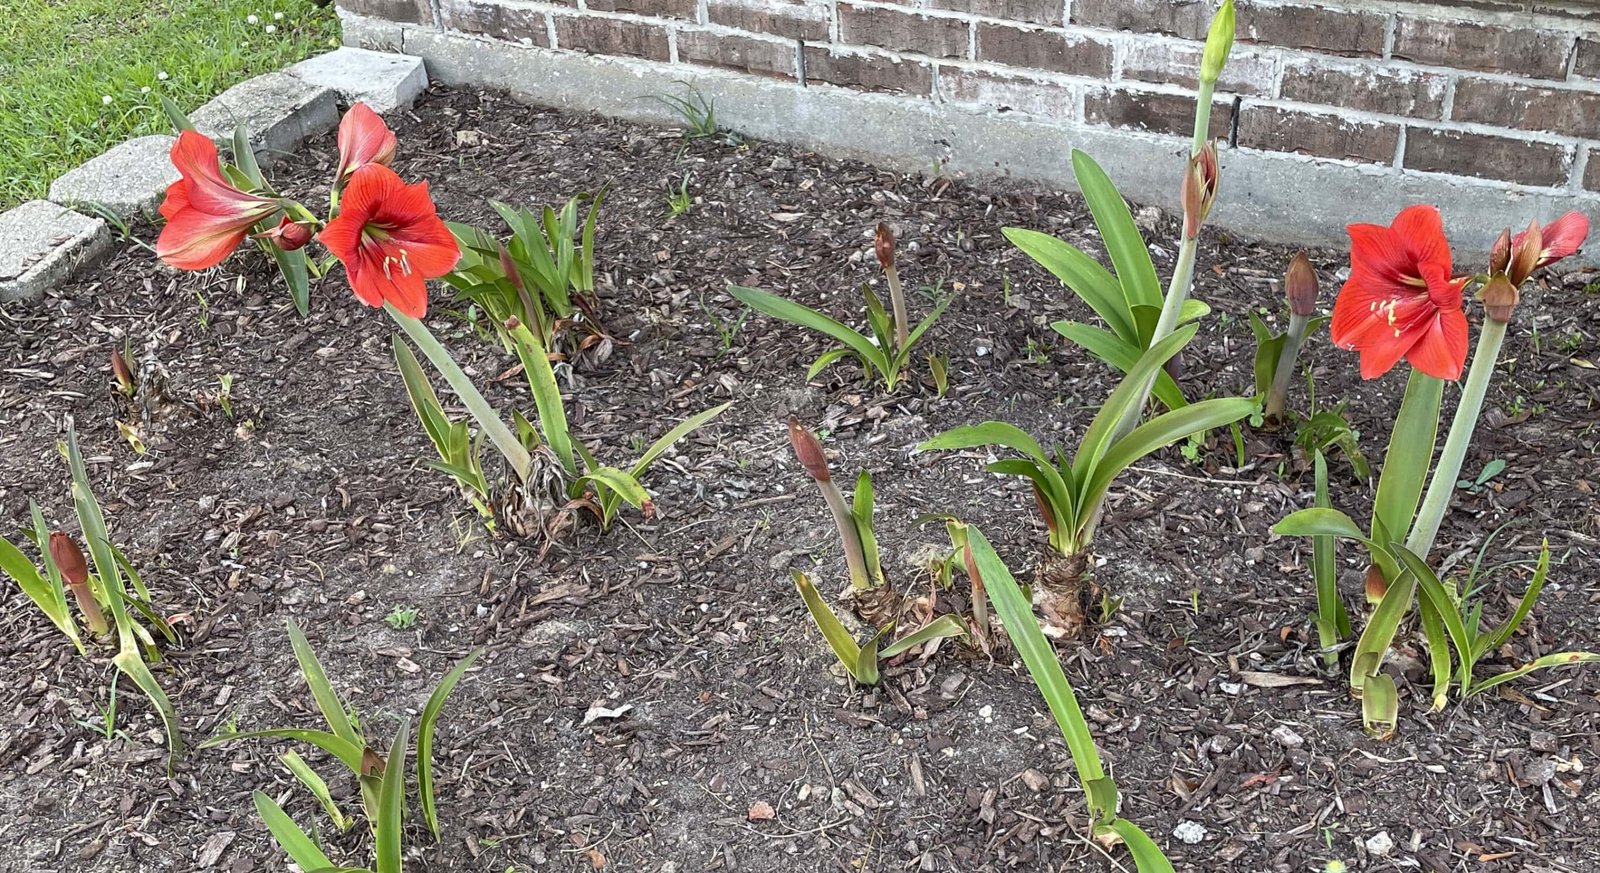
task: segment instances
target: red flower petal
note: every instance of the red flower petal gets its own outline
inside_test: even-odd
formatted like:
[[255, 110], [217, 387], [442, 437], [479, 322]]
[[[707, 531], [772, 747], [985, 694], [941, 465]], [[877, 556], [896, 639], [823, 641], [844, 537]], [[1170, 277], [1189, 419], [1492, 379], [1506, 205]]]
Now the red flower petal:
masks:
[[254, 222], [242, 223], [228, 216], [218, 216], [192, 208], [185, 208], [170, 218], [158, 237], [156, 251], [162, 261], [178, 269], [199, 270], [215, 266], [227, 258], [243, 240]]
[[1440, 379], [1456, 380], [1461, 377], [1467, 352], [1468, 340], [1468, 327], [1466, 317], [1461, 310], [1440, 310], [1418, 340], [1407, 352], [1406, 359], [1417, 370]]
[[386, 300], [411, 317], [421, 318], [426, 312], [426, 280], [447, 274], [459, 259], [459, 248], [445, 224], [437, 216], [426, 182], [407, 186], [390, 168], [372, 163], [353, 172], [344, 194], [339, 215], [325, 227], [318, 237], [345, 264], [353, 291], [366, 304], [380, 307]]
[[396, 136], [369, 106], [359, 102], [354, 104], [341, 120], [337, 136], [337, 144], [340, 157], [337, 179], [341, 180], [361, 167], [370, 164], [388, 165], [393, 159], [397, 146]]
[[1538, 266], [1543, 267], [1575, 254], [1585, 241], [1589, 228], [1589, 220], [1583, 213], [1571, 211], [1542, 227], [1542, 239], [1543, 245]]

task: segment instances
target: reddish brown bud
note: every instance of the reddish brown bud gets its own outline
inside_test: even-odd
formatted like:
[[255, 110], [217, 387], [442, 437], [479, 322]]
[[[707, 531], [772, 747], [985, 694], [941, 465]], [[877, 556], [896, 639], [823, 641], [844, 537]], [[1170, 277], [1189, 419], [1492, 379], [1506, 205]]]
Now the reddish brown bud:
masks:
[[1309, 317], [1315, 314], [1319, 288], [1318, 277], [1305, 252], [1297, 252], [1290, 261], [1285, 277], [1285, 289], [1291, 313], [1296, 316]]
[[1508, 269], [1511, 257], [1512, 236], [1510, 230], [1505, 228], [1492, 247], [1489, 260], [1489, 271], [1491, 275], [1504, 275]]
[[1537, 221], [1530, 221], [1528, 228], [1514, 239], [1511, 249], [1510, 261], [1505, 273], [1513, 285], [1520, 286], [1533, 272], [1539, 265], [1543, 248], [1543, 230]]
[[89, 574], [85, 558], [70, 536], [58, 531], [50, 534], [48, 545], [51, 559], [68, 585], [75, 588], [87, 584]]
[[1519, 298], [1518, 286], [1505, 275], [1497, 275], [1491, 277], [1480, 294], [1488, 317], [1503, 324], [1510, 321]]
[[896, 241], [893, 232], [887, 224], [880, 222], [876, 228], [874, 242], [875, 251], [881, 266], [885, 270], [891, 270], [894, 265]]
[[1387, 592], [1388, 584], [1381, 568], [1376, 564], [1370, 564], [1366, 571], [1364, 585], [1366, 597], [1369, 603], [1379, 603]]
[[279, 224], [273, 229], [257, 235], [260, 239], [265, 239], [284, 251], [295, 251], [305, 246], [312, 239], [313, 233], [308, 227], [295, 222], [286, 215], [281, 217]]
[[110, 364], [115, 379], [122, 393], [131, 396], [135, 390], [135, 382], [130, 369], [124, 357], [118, 349], [113, 346], [110, 351]]
[[1220, 172], [1215, 141], [1209, 141], [1199, 151], [1188, 158], [1181, 194], [1181, 202], [1184, 219], [1184, 234], [1186, 239], [1195, 239], [1216, 197]]
[[1037, 484], [1033, 484], [1033, 493], [1037, 507], [1049, 530], [1053, 534], [1057, 533], [1057, 522], [1049, 507], [1044, 494]]
[[792, 448], [802, 467], [817, 482], [831, 482], [831, 475], [825, 454], [817, 438], [800, 424], [797, 418], [791, 416], [788, 422], [789, 436]]

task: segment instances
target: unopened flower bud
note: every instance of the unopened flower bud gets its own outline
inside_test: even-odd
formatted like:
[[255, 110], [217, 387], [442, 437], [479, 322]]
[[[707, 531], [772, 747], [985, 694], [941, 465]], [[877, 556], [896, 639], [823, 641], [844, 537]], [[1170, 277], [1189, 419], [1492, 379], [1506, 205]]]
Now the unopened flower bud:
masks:
[[1366, 571], [1364, 583], [1366, 597], [1369, 603], [1379, 603], [1387, 592], [1388, 583], [1380, 566], [1376, 564], [1370, 564]]
[[1512, 235], [1507, 227], [1497, 239], [1491, 250], [1489, 261], [1489, 271], [1491, 275], [1504, 275], [1508, 269], [1511, 257]]
[[1491, 276], [1480, 295], [1488, 317], [1503, 324], [1509, 322], [1519, 299], [1519, 288], [1505, 275]]
[[279, 224], [274, 228], [258, 235], [284, 251], [294, 251], [304, 247], [313, 237], [312, 231], [304, 225], [295, 222], [286, 215], [281, 217]]
[[1201, 82], [1213, 84], [1218, 80], [1230, 52], [1235, 33], [1235, 13], [1234, 0], [1224, 0], [1222, 5], [1215, 14], [1211, 23], [1204, 49], [1199, 77]]
[[820, 443], [814, 435], [800, 424], [797, 418], [791, 416], [788, 422], [789, 436], [792, 448], [798, 460], [809, 476], [819, 483], [832, 481], [826, 457]]
[[89, 575], [85, 558], [70, 536], [58, 531], [50, 534], [48, 545], [51, 559], [68, 585], [75, 588], [87, 584]]
[[1518, 235], [1512, 243], [1510, 261], [1505, 273], [1513, 285], [1520, 286], [1539, 265], [1543, 248], [1543, 238], [1542, 229], [1537, 221], [1531, 221], [1527, 229]]
[[894, 267], [896, 240], [893, 232], [887, 224], [880, 222], [875, 229], [874, 246], [876, 254], [882, 268], [887, 271]]
[[130, 396], [134, 393], [136, 385], [133, 376], [125, 358], [118, 349], [113, 346], [110, 351], [110, 363], [115, 380], [123, 394]]
[[1216, 141], [1208, 141], [1198, 152], [1190, 156], [1186, 167], [1181, 196], [1181, 202], [1184, 219], [1184, 234], [1186, 239], [1195, 239], [1212, 206], [1217, 194], [1219, 175]]
[[1315, 270], [1304, 252], [1297, 252], [1290, 261], [1285, 277], [1285, 290], [1291, 313], [1296, 316], [1309, 317], [1315, 314], [1317, 300], [1319, 292], [1319, 282]]

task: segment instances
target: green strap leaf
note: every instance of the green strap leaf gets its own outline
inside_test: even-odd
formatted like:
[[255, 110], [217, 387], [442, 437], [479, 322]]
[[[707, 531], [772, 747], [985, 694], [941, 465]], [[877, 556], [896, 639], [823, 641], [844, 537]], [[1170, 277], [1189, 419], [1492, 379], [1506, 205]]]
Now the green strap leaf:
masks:
[[1072, 464], [1080, 479], [1087, 481], [1092, 477], [1103, 455], [1112, 443], [1119, 423], [1131, 413], [1137, 418], [1137, 411], [1132, 408], [1142, 403], [1145, 385], [1149, 384], [1155, 371], [1159, 369], [1195, 336], [1199, 326], [1190, 324], [1178, 328], [1171, 334], [1156, 343], [1140, 357], [1107, 399], [1086, 430]]
[[409, 735], [409, 722], [402, 722], [391, 745], [378, 792], [377, 816], [374, 825], [374, 835], [377, 873], [404, 873], [402, 862], [402, 844], [406, 797], [405, 790], [405, 760]]
[[808, 609], [814, 622], [836, 657], [857, 682], [866, 685], [874, 684], [877, 678], [875, 664], [872, 676], [864, 677], [858, 674], [861, 649], [832, 610], [824, 601], [807, 575], [798, 571], [791, 571], [792, 578]]
[[728, 292], [742, 303], [769, 316], [819, 332], [847, 346], [865, 361], [869, 362], [887, 377], [890, 370], [887, 352], [879, 348], [865, 336], [840, 322], [811, 308], [762, 290], [740, 286], [729, 286]]
[[336, 758], [354, 773], [361, 774], [364, 745], [346, 740], [331, 732], [315, 729], [278, 728], [239, 732], [226, 732], [212, 737], [200, 743], [197, 749], [205, 749], [240, 740], [251, 739], [282, 739], [303, 742], [316, 747]]
[[416, 770], [419, 793], [426, 821], [436, 840], [440, 838], [440, 828], [437, 815], [433, 778], [433, 736], [437, 721], [449, 696], [468, 669], [482, 654], [484, 650], [480, 648], [472, 651], [459, 662], [443, 678], [431, 694], [422, 712], [418, 725]]
[[297, 752], [291, 750], [280, 755], [279, 759], [285, 766], [315, 797], [341, 833], [346, 832], [354, 821], [346, 816], [333, 799], [326, 783]]
[[578, 470], [568, 423], [561, 394], [546, 349], [525, 325], [519, 325], [512, 333], [517, 354], [524, 368], [535, 402], [541, 431], [550, 448], [569, 475], [576, 475]]
[[[64, 590], [59, 580], [52, 586], [52, 580], [41, 572], [15, 545], [0, 537], [0, 570], [13, 579], [26, 596], [34, 603], [60, 631], [71, 639], [80, 654], [84, 653], [84, 648], [65, 598]], [[48, 551], [45, 551], [44, 561], [49, 562]]]
[[315, 843], [269, 795], [257, 790], [251, 793], [256, 810], [275, 841], [296, 866], [307, 871], [318, 871], [337, 868]]
[[169, 776], [175, 774], [176, 764], [183, 754], [183, 741], [175, 711], [167, 696], [141, 657], [137, 647], [125, 644], [113, 659], [113, 664], [125, 674], [129, 676], [150, 701], [160, 717], [168, 744], [167, 772]]
[[896, 640], [890, 645], [882, 649], [880, 653], [882, 657], [889, 658], [935, 639], [964, 636], [968, 633], [966, 627], [958, 617], [952, 614], [946, 614], [923, 626], [917, 630]]
[[1079, 249], [1050, 235], [1017, 227], [1007, 227], [1001, 231], [1009, 241], [1059, 279], [1105, 321], [1114, 335], [1131, 345], [1139, 345], [1140, 337], [1121, 286], [1113, 275], [1094, 259]]
[[1321, 506], [1299, 510], [1284, 517], [1271, 528], [1272, 533], [1282, 536], [1329, 536], [1352, 539], [1372, 544], [1365, 532], [1343, 511]]
[[1373, 506], [1373, 540], [1404, 543], [1413, 522], [1433, 457], [1444, 381], [1412, 369], [1386, 454]]
[[[1136, 365], [1142, 350], [1108, 331], [1078, 322], [1059, 321], [1052, 324], [1052, 328], [1066, 338], [1082, 347], [1121, 372], [1125, 373]], [[1187, 404], [1179, 386], [1169, 373], [1163, 369], [1157, 371], [1156, 381], [1153, 387], [1153, 394], [1168, 409], [1177, 409]]]
[[613, 492], [637, 509], [643, 509], [650, 501], [649, 495], [638, 479], [622, 469], [610, 466], [602, 466], [590, 470], [577, 480], [579, 484], [590, 483]]
[[[1163, 303], [1160, 281], [1145, 243], [1134, 221], [1127, 204], [1104, 171], [1085, 151], [1073, 149], [1072, 162], [1077, 183], [1090, 209], [1112, 261], [1125, 298], [1130, 306], [1143, 305], [1160, 308]], [[1146, 345], [1149, 338], [1142, 335], [1140, 345]]]
[[298, 624], [292, 617], [286, 619], [286, 628], [295, 657], [314, 700], [333, 734], [356, 750], [354, 770], [360, 772], [360, 751], [366, 744], [349, 719], [347, 707], [332, 686], [322, 665]]
[[[966, 538], [972, 562], [990, 599], [1061, 730], [1082, 784], [1087, 787], [1107, 778], [1093, 738], [1073, 690], [1052, 647], [1040, 629], [1031, 607], [1009, 570], [981, 531], [976, 526], [966, 526]], [[1112, 818], [1115, 814], [1115, 805], [1108, 809], [1091, 809], [1091, 816], [1098, 820]]]
[[1478, 641], [1478, 646], [1474, 651], [1475, 658], [1485, 652], [1496, 650], [1506, 642], [1527, 617], [1530, 613], [1545, 584], [1550, 564], [1550, 554], [1548, 538], [1542, 542], [1541, 550], [1535, 572], [1528, 588], [1520, 600], [1514, 614], [1494, 631]]
[[1109, 826], [1123, 841], [1128, 848], [1138, 873], [1174, 873], [1174, 868], [1156, 843], [1141, 829], [1127, 819], [1118, 818], [1112, 821]]
[[[1318, 597], [1318, 615], [1331, 633], [1331, 644], [1335, 644], [1351, 635], [1353, 631], [1346, 608], [1339, 594], [1337, 584], [1336, 544], [1334, 536], [1322, 535], [1313, 538], [1312, 551], [1312, 569]], [[1331, 509], [1328, 478], [1328, 467], [1325, 455], [1314, 449], [1313, 454], [1316, 508]], [[1329, 652], [1325, 657], [1330, 665], [1336, 664], [1338, 656], [1336, 652]], [[1351, 520], [1350, 527], [1359, 531]], [[1324, 640], [1324, 649], [1331, 645]]]
[[1390, 582], [1387, 592], [1372, 613], [1367, 626], [1358, 640], [1352, 660], [1351, 685], [1353, 693], [1361, 697], [1364, 693], [1365, 683], [1374, 677], [1387, 678], [1381, 671], [1381, 666], [1401, 623], [1412, 607], [1417, 577], [1409, 571], [1402, 571]]
[[635, 477], [642, 475], [649, 466], [676, 443], [690, 433], [698, 429], [721, 414], [733, 405], [732, 400], [701, 412], [683, 421], [651, 444], [633, 465], [630, 470]]
[[450, 458], [451, 422], [422, 368], [420, 362], [407, 344], [396, 334], [392, 339], [394, 356], [411, 404], [430, 440], [443, 458]]
[[1505, 683], [1519, 678], [1539, 669], [1567, 666], [1583, 663], [1593, 663], [1600, 662], [1600, 653], [1594, 653], [1578, 651], [1569, 651], [1543, 656], [1520, 668], [1494, 676], [1474, 686], [1469, 696], [1473, 696]]
[[[1086, 518], [1093, 517], [1096, 509], [1104, 498], [1112, 481], [1130, 465], [1154, 451], [1193, 434], [1229, 424], [1248, 417], [1258, 406], [1254, 398], [1218, 398], [1198, 402], [1163, 414], [1138, 427], [1109, 447], [1102, 458], [1086, 473], [1090, 476], [1080, 495], [1079, 516]], [[1085, 476], [1086, 471], [1074, 471]]]
[[918, 445], [915, 451], [962, 449], [998, 445], [1023, 453], [1042, 465], [1050, 465], [1050, 460], [1042, 446], [1024, 431], [1009, 423], [991, 420], [975, 425], [962, 426], [950, 429]]

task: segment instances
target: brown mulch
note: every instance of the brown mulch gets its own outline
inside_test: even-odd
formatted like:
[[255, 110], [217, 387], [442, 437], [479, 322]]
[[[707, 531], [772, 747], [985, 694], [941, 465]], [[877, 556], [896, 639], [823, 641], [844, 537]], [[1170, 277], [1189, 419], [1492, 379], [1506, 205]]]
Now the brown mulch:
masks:
[[[15, 530], [34, 499], [56, 523], [72, 514], [56, 444], [73, 415], [113, 532], [185, 635], [159, 670], [192, 745], [222, 728], [318, 724], [282, 628], [286, 616], [301, 622], [369, 731], [383, 738], [418, 712], [435, 679], [477, 644], [488, 651], [456, 692], [436, 740], [443, 842], [415, 821], [408, 870], [943, 871], [1119, 869], [1082, 838], [1084, 800], [1054, 724], [1020, 666], [947, 643], [931, 658], [892, 665], [875, 689], [846, 683], [787, 579], [792, 566], [836, 590], [845, 572], [822, 502], [790, 458], [783, 423], [792, 412], [825, 434], [839, 474], [873, 471], [887, 568], [905, 588], [926, 584], [917, 560], [943, 531], [912, 526], [923, 513], [951, 512], [980, 525], [1025, 578], [1044, 537], [1025, 489], [982, 472], [981, 453], [914, 454], [911, 447], [945, 428], [997, 417], [1069, 446], [1109, 390], [1109, 370], [1054, 334], [1050, 321], [1094, 316], [999, 234], [1010, 224], [1048, 231], [1099, 252], [1092, 223], [1077, 197], [1010, 184], [902, 175], [772, 144], [683, 139], [674, 131], [524, 106], [502, 95], [437, 89], [397, 118], [402, 176], [428, 179], [445, 217], [493, 224], [487, 198], [538, 206], [608, 185], [598, 241], [606, 324], [620, 340], [611, 356], [564, 371], [575, 427], [601, 458], [621, 461], [683, 417], [728, 399], [737, 403], [647, 475], [659, 512], [563, 543], [541, 564], [529, 544], [488, 536], [439, 473], [394, 369], [388, 320], [354, 301], [339, 270], [314, 289], [311, 317], [297, 318], [269, 264], [252, 253], [200, 274], [174, 273], [137, 244], [42, 301], [0, 308], [0, 517]], [[1544, 673], [1430, 715], [1417, 643], [1403, 643], [1401, 734], [1386, 744], [1365, 737], [1340, 673], [1323, 671], [1307, 616], [1316, 608], [1304, 543], [1270, 537], [1272, 522], [1310, 501], [1310, 477], [1281, 434], [1247, 431], [1242, 465], [1226, 432], [1186, 456], [1174, 448], [1142, 461], [1116, 486], [1098, 544], [1097, 582], [1120, 603], [1087, 639], [1061, 653], [1131, 817], [1159, 840], [1179, 870], [1319, 871], [1335, 857], [1360, 870], [1589, 871], [1600, 869], [1600, 803], [1588, 784], [1600, 758], [1600, 677], [1581, 670]], [[168, 780], [159, 726], [132, 687], [122, 688], [115, 736], [96, 730], [112, 673], [103, 653], [82, 659], [10, 585], [0, 623], [0, 834], [12, 845], [0, 868], [21, 871], [283, 870], [283, 861], [251, 807], [253, 788], [280, 798], [303, 826], [317, 820], [337, 861], [369, 861], [362, 827], [339, 836], [263, 742], [192, 752]], [[1492, 617], [1508, 613], [1543, 536], [1559, 561], [1533, 620], [1490, 669], [1560, 649], [1600, 649], [1600, 514], [1595, 503], [1600, 300], [1593, 274], [1571, 273], [1525, 296], [1466, 473], [1499, 457], [1508, 467], [1482, 490], [1460, 492], [1437, 548], [1463, 573], [1496, 529], [1487, 596]], [[826, 347], [815, 336], [752, 314], [725, 345], [714, 325], [738, 321], [728, 282], [766, 287], [857, 322], [860, 283], [878, 280], [870, 233], [880, 219], [898, 228], [904, 279], [958, 295], [925, 346], [950, 358], [949, 396], [917, 384], [885, 398], [844, 364], [806, 384], [803, 368]], [[1184, 360], [1190, 397], [1250, 390], [1251, 310], [1280, 321], [1277, 282], [1290, 251], [1207, 232], [1196, 295], [1214, 308]], [[1322, 337], [1310, 346], [1319, 397], [1343, 400], [1377, 464], [1404, 376], [1359, 383], [1354, 360]], [[144, 430], [150, 453], [136, 456], [114, 426], [140, 417], [109, 385], [105, 349], [124, 340], [165, 367], [176, 398]], [[428, 320], [501, 407], [532, 408], [520, 374], [439, 289]], [[280, 188], [318, 203], [335, 160], [331, 133], [274, 175]], [[1172, 218], [1140, 209], [1163, 275], [1171, 268]], [[1356, 511], [1368, 492], [1336, 464], [1338, 501]], [[1340, 553], [1350, 606], [1361, 614], [1357, 552]], [[1343, 255], [1313, 251], [1330, 302]], [[687, 175], [693, 210], [669, 218], [666, 197]], [[231, 419], [214, 402], [222, 374], [233, 374]], [[1302, 684], [1262, 687], [1254, 672], [1302, 678]], [[396, 609], [418, 611], [406, 630], [385, 621]], [[350, 808], [355, 786], [331, 780]], [[592, 706], [624, 713], [585, 721]]]

